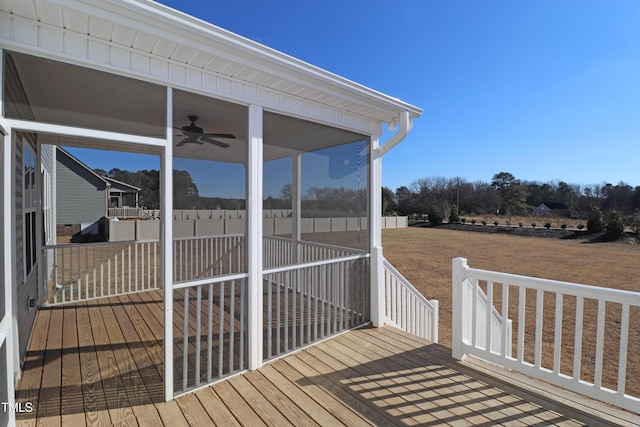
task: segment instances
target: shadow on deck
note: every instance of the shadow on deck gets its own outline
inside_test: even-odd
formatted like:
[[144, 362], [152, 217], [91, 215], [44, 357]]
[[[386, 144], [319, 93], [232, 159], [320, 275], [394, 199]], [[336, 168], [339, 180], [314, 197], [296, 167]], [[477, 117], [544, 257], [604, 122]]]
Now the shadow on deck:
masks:
[[170, 402], [162, 402], [162, 352], [161, 293], [151, 292], [44, 309], [39, 312], [21, 380], [17, 387], [16, 402], [32, 402], [34, 411], [18, 415], [18, 425], [77, 425], [114, 424], [159, 426], [204, 425], [465, 425], [638, 425], [639, 417], [622, 411], [600, 412], [603, 406], [590, 401], [577, 403], [528, 385], [526, 380], [517, 383], [499, 380], [512, 378], [504, 371], [498, 376], [490, 368], [452, 360], [449, 349], [391, 328], [365, 328], [345, 333], [270, 363], [258, 370], [238, 375]]

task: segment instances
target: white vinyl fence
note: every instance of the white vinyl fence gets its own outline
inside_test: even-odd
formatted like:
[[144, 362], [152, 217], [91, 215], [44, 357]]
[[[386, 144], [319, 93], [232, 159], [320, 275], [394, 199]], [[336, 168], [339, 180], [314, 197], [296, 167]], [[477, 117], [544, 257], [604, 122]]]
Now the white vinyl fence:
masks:
[[639, 374], [640, 323], [629, 321], [640, 316], [640, 293], [535, 278], [470, 268], [464, 258], [455, 258], [453, 262], [453, 322], [452, 339], [453, 357], [461, 359], [467, 354], [640, 414]]
[[[191, 211], [174, 211], [174, 238], [200, 237], [215, 235], [246, 234], [246, 218], [243, 211], [204, 211], [195, 210]], [[143, 217], [156, 219], [141, 219], [119, 220], [111, 218], [105, 220], [105, 236], [108, 241], [158, 240], [160, 235], [160, 222], [154, 211], [143, 211]], [[349, 231], [366, 230], [368, 222], [367, 218], [355, 217], [342, 217], [338, 218], [301, 218], [301, 230], [303, 234], [310, 233], [341, 232]], [[292, 235], [292, 218], [284, 216], [264, 216], [263, 221], [263, 231], [265, 236], [276, 235]], [[408, 217], [382, 217], [381, 228], [385, 229], [394, 228], [406, 228], [408, 224]], [[208, 212], [218, 213], [216, 215]]]

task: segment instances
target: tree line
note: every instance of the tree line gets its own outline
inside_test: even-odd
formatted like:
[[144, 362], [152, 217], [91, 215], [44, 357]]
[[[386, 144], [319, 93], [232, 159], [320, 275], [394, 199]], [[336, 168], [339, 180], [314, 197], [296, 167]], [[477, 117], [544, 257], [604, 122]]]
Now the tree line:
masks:
[[[246, 200], [201, 196], [197, 187], [188, 171], [180, 170], [173, 170], [173, 203], [174, 209], [245, 209]], [[160, 209], [160, 175], [158, 170], [142, 170], [133, 172], [114, 168], [107, 172], [101, 169], [93, 169], [98, 174], [132, 185], [141, 189], [139, 193], [139, 206], [146, 209]]]
[[[331, 212], [347, 216], [351, 215], [358, 216], [366, 215], [368, 199], [367, 191], [328, 187], [311, 187], [306, 191], [301, 200], [303, 215], [314, 216], [330, 215]], [[173, 170], [174, 187], [173, 196], [173, 203], [174, 209], [220, 209], [241, 210], [246, 209], [246, 200], [233, 198], [211, 197], [201, 196], [197, 187], [188, 171], [180, 170]], [[107, 172], [101, 169], [93, 169], [96, 173], [140, 188], [139, 197], [139, 206], [148, 209], [160, 209], [160, 179], [158, 170], [142, 170], [134, 172], [114, 168]], [[267, 197], [264, 201], [264, 209], [291, 209], [292, 203], [291, 184], [286, 184], [281, 190], [277, 197]]]
[[[623, 182], [614, 185], [609, 183], [587, 185], [569, 184], [563, 181], [542, 183], [537, 181], [520, 180], [507, 171], [493, 175], [491, 182], [478, 181], [472, 182], [460, 177], [448, 178], [437, 176], [417, 179], [409, 187], [401, 186], [394, 192], [387, 187], [382, 187], [382, 215], [394, 215], [423, 216], [435, 209], [445, 217], [449, 217], [454, 208], [459, 215], [479, 215], [492, 214], [515, 215], [530, 215], [535, 207], [543, 203], [560, 203], [567, 207], [567, 215], [573, 218], [586, 219], [593, 208], [597, 207], [606, 214], [615, 211], [630, 223], [632, 217], [637, 217], [640, 211], [640, 186], [633, 187]], [[319, 213], [329, 211], [360, 215], [366, 214], [368, 199], [366, 190], [326, 187], [314, 187], [307, 190], [301, 200], [303, 211]], [[246, 209], [246, 200], [202, 196], [188, 171], [173, 170], [174, 188], [174, 209]], [[160, 179], [158, 170], [144, 170], [132, 172], [115, 168], [108, 171], [95, 169], [96, 173], [140, 188], [139, 206], [149, 209], [160, 209]], [[286, 184], [277, 197], [267, 197], [264, 202], [264, 209], [291, 209], [291, 184]]]
[[383, 214], [424, 215], [435, 208], [447, 218], [454, 208], [461, 215], [501, 214], [506, 215], [530, 215], [535, 207], [543, 203], [558, 203], [566, 206], [568, 217], [586, 219], [593, 208], [597, 207], [606, 213], [614, 211], [625, 217], [637, 216], [640, 210], [640, 186], [633, 187], [623, 182], [614, 185], [609, 183], [587, 185], [569, 184], [563, 181], [542, 183], [537, 181], [520, 180], [508, 172], [500, 172], [493, 176], [491, 182], [478, 181], [470, 182], [461, 177], [447, 178], [438, 176], [419, 179], [415, 181], [408, 187], [404, 186], [397, 188], [395, 192], [386, 187], [382, 189], [383, 207]]

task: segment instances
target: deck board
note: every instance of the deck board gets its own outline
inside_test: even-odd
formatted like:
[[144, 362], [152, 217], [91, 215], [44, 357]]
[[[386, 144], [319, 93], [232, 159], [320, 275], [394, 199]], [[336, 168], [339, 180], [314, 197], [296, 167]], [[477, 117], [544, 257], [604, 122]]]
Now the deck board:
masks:
[[[392, 328], [364, 328], [342, 334], [272, 362], [258, 370], [241, 374], [168, 402], [163, 402], [163, 368], [162, 293], [154, 291], [41, 309], [25, 361], [25, 369], [16, 391], [17, 402], [32, 402], [35, 411], [18, 415], [18, 425], [128, 425], [176, 427], [194, 425], [313, 425], [384, 426], [407, 425], [568, 425], [640, 425], [640, 417], [623, 411], [612, 411], [618, 418], [571, 405], [554, 394], [528, 388], [510, 381], [513, 374], [451, 359], [449, 349]], [[182, 304], [180, 300], [175, 311], [179, 323]], [[175, 355], [181, 365], [183, 356]]]

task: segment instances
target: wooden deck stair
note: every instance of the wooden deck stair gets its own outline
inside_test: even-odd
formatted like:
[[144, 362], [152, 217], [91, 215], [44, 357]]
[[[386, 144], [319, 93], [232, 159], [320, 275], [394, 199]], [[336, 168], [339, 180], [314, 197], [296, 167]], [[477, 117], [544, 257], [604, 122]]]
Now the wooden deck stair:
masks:
[[450, 349], [415, 337], [393, 328], [365, 328], [343, 334], [275, 361], [258, 370], [241, 374], [170, 402], [162, 402], [162, 351], [161, 294], [156, 291], [43, 309], [38, 315], [22, 378], [17, 387], [17, 402], [32, 402], [35, 411], [18, 416], [18, 425], [147, 425], [151, 426], [214, 425], [353, 425], [488, 425], [638, 425], [640, 418], [621, 411], [602, 412], [597, 405], [567, 406], [565, 402], [525, 386], [503, 381], [482, 366], [456, 362], [450, 356]]

